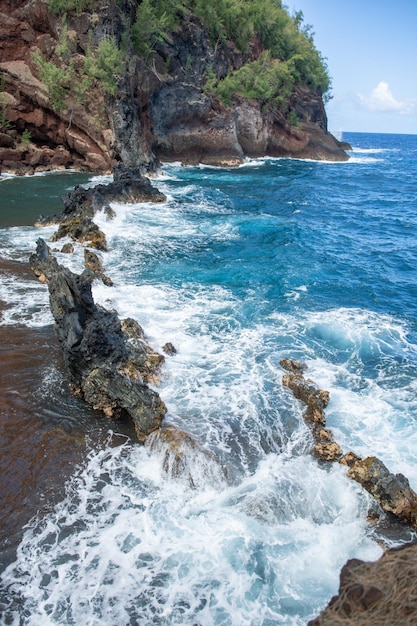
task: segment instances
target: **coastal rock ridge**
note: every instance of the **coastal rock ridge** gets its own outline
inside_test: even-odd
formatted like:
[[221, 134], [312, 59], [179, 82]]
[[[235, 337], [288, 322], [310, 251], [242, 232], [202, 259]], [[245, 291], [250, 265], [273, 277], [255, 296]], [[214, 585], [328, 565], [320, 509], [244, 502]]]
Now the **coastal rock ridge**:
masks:
[[[148, 382], [156, 380], [164, 357], [156, 353], [146, 344], [142, 330], [134, 320], [125, 320], [122, 324], [116, 313], [105, 309], [94, 303], [91, 286], [97, 272], [87, 268], [79, 276], [58, 263], [43, 239], [39, 238], [36, 251], [30, 258], [30, 265], [40, 280], [48, 285], [51, 311], [55, 321], [57, 335], [63, 350], [63, 358], [70, 385], [74, 393], [80, 394], [93, 408], [112, 418], [132, 418], [139, 442], [143, 442], [150, 433], [161, 427], [167, 409], [157, 392], [149, 387]], [[91, 264], [91, 257], [86, 260]]]
[[[417, 595], [415, 591], [417, 576], [417, 544], [415, 540], [398, 549], [389, 549], [376, 563], [366, 563], [357, 559], [349, 560], [341, 571], [339, 592], [317, 618], [309, 622], [308, 626], [391, 626], [395, 625], [412, 626], [417, 622]], [[312, 453], [319, 461], [337, 462], [348, 467], [347, 475], [358, 483], [375, 498], [382, 511], [417, 530], [417, 495], [410, 486], [407, 478], [401, 474], [392, 474], [381, 460], [373, 456], [362, 459], [353, 452], [343, 453], [338, 443], [334, 441], [332, 432], [326, 428], [325, 409], [329, 401], [329, 392], [319, 389], [311, 380], [303, 378], [307, 366], [303, 363], [285, 358], [280, 361], [281, 367], [288, 372], [283, 377], [283, 383], [307, 408], [302, 415], [311, 428], [314, 442]]]

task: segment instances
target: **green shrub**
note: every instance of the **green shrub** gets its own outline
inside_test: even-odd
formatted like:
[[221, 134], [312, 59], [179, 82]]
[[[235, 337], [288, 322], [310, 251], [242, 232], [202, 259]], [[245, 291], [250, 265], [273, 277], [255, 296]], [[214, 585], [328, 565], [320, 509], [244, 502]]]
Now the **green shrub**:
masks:
[[185, 15], [187, 2], [183, 2], [180, 0], [142, 0], [137, 9], [135, 22], [132, 27], [131, 32], [132, 39], [137, 55], [143, 57], [146, 62], [153, 54], [156, 46], [163, 41], [166, 32], [176, 30], [179, 25], [181, 17]]
[[61, 15], [65, 13], [69, 13], [74, 12], [79, 13], [86, 9], [94, 8], [98, 4], [98, 0], [47, 0], [48, 6], [52, 13], [56, 15]]
[[239, 95], [245, 98], [256, 99], [264, 103], [273, 102], [280, 104], [290, 95], [294, 85], [294, 77], [287, 62], [272, 58], [267, 50], [259, 59], [245, 64], [239, 70], [230, 73], [223, 79], [216, 82], [212, 75], [208, 77], [206, 84], [206, 91], [218, 97], [225, 105], [229, 106], [233, 95]]
[[[248, 52], [250, 43], [256, 41], [262, 45], [264, 52], [259, 59], [245, 63], [239, 70], [230, 73], [220, 81], [208, 71], [205, 91], [221, 99], [226, 104], [230, 104], [234, 94], [257, 99], [265, 103], [271, 102], [285, 105], [295, 84], [305, 86], [326, 95], [331, 87], [326, 63], [314, 45], [311, 27], [303, 25], [303, 16], [301, 11], [290, 17], [280, 0], [142, 0], [137, 6], [135, 22], [124, 34], [124, 49], [128, 51], [131, 41], [138, 56], [149, 64], [158, 46], [163, 43], [168, 33], [176, 30], [187, 13], [193, 12], [204, 24], [214, 46], [219, 42], [232, 41], [244, 53]], [[38, 58], [39, 75], [47, 87], [55, 108], [63, 108], [71, 74], [77, 77], [70, 89], [81, 100], [93, 83], [98, 80], [106, 94], [115, 95], [117, 86], [117, 77], [123, 70], [124, 56], [112, 38], [103, 39], [97, 47], [91, 46], [86, 56], [83, 66], [75, 70], [72, 64], [67, 30], [63, 24], [56, 52], [67, 66], [67, 72], [53, 63]], [[99, 5], [99, 0], [47, 0], [51, 11], [59, 14], [90, 9]]]
[[95, 52], [92, 53], [92, 62], [89, 67], [89, 71], [91, 76], [99, 81], [105, 94], [111, 95], [115, 95], [117, 88], [117, 76], [122, 74], [124, 62], [123, 54], [118, 48], [114, 40], [110, 38], [106, 38], [101, 40]]
[[299, 127], [299, 121], [296, 113], [294, 112], [296, 111], [290, 111], [289, 115], [288, 116], [288, 121], [290, 125], [297, 127]]
[[[54, 51], [62, 54], [63, 65], [59, 66], [54, 62], [46, 60], [42, 53], [32, 55], [37, 67], [38, 78], [47, 86], [50, 102], [55, 111], [60, 111], [65, 107], [69, 99], [76, 102], [85, 103], [88, 91], [94, 83], [99, 84], [105, 94], [115, 95], [117, 88], [117, 76], [123, 73], [124, 56], [112, 38], [104, 38], [95, 49], [91, 45], [82, 63], [78, 62], [76, 69], [73, 58], [69, 57], [69, 48], [62, 39]], [[64, 28], [61, 33], [66, 33]]]
[[[176, 30], [182, 16], [191, 11], [201, 20], [208, 32], [213, 45], [230, 39], [243, 52], [247, 52], [249, 42], [256, 37], [261, 40], [264, 50], [268, 51], [271, 58], [285, 64], [280, 66], [269, 63], [268, 75], [264, 80], [254, 75], [255, 66], [228, 76], [216, 89], [223, 99], [227, 100], [234, 88], [236, 93], [248, 93], [252, 91], [261, 99], [265, 99], [266, 94], [272, 90], [273, 98], [277, 97], [275, 86], [267, 84], [275, 73], [279, 82], [284, 84], [284, 93], [288, 83], [304, 85], [314, 90], [319, 89], [324, 94], [330, 89], [330, 81], [326, 64], [314, 45], [311, 27], [303, 24], [303, 15], [301, 11], [290, 17], [279, 0], [182, 0], [142, 0], [137, 10], [136, 20], [132, 28], [132, 38], [137, 54], [147, 61], [152, 57], [159, 43], [163, 41], [167, 30]], [[251, 75], [257, 84], [251, 89], [249, 82]], [[206, 85], [206, 89], [214, 88], [213, 80], [211, 85]]]
[[53, 108], [57, 111], [62, 110], [65, 106], [65, 100], [67, 91], [69, 87], [69, 72], [63, 68], [59, 67], [52, 62], [46, 60], [42, 53], [33, 53], [32, 57], [36, 64], [39, 78], [47, 87], [50, 101]]
[[27, 129], [25, 128], [21, 136], [21, 141], [24, 146], [28, 146], [31, 140], [31, 132]]

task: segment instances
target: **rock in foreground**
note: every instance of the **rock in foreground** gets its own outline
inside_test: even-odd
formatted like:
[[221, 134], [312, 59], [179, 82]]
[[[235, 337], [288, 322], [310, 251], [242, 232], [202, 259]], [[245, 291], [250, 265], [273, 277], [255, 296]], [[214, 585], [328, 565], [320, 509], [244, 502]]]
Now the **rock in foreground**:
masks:
[[122, 330], [122, 326], [117, 314], [94, 304], [91, 287], [95, 274], [91, 269], [87, 269], [79, 276], [59, 264], [43, 240], [38, 239], [36, 253], [30, 257], [31, 267], [40, 280], [48, 284], [51, 310], [56, 323], [57, 334], [63, 349], [64, 362], [73, 391], [82, 395], [93, 408], [103, 411], [108, 417], [117, 418], [130, 417], [133, 421], [139, 441], [143, 442], [149, 434], [160, 427], [166, 412], [165, 405], [157, 393], [147, 385], [147, 380], [155, 380], [158, 368], [163, 358], [148, 347], [139, 334], [136, 340]]
[[395, 550], [390, 550], [381, 557], [378, 561], [369, 563], [354, 559], [348, 561], [341, 571], [339, 592], [337, 596], [333, 597], [328, 606], [318, 617], [309, 622], [308, 626], [414, 626], [417, 622], [417, 544], [411, 544]]

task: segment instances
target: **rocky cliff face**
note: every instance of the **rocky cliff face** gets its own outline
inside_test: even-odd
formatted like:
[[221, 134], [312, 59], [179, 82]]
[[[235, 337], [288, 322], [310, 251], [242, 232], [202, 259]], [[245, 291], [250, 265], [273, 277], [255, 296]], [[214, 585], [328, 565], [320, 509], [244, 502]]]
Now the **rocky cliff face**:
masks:
[[[298, 125], [291, 125], [278, 107], [264, 110], [259, 101], [240, 98], [227, 107], [204, 91], [208, 68], [219, 78], [231, 70], [239, 69], [245, 61], [260, 53], [255, 44], [243, 55], [230, 41], [213, 46], [202, 23], [191, 15], [186, 16], [177, 32], [169, 34], [157, 46], [151, 63], [145, 63], [133, 54], [125, 54], [123, 70], [114, 67], [115, 90], [106, 92], [98, 75], [88, 81], [85, 72], [90, 51], [109, 38], [121, 48], [135, 18], [136, 2], [97, 2], [96, 11], [73, 13], [58, 17], [51, 13], [45, 0], [0, 0], [0, 161], [2, 169], [24, 173], [38, 170], [71, 167], [83, 170], [110, 172], [113, 162], [121, 161], [128, 166], [139, 166], [148, 171], [156, 171], [159, 161], [177, 160], [190, 164], [199, 162], [216, 165], [237, 164], [245, 158], [266, 155], [342, 160], [347, 158], [342, 145], [327, 132], [327, 121], [321, 95], [304, 88], [295, 89], [290, 100], [290, 108], [297, 115]], [[62, 71], [55, 85], [43, 77], [36, 58], [41, 59]], [[72, 74], [67, 73], [61, 95], [63, 101], [59, 107], [54, 99], [60, 81], [70, 65]]]
[[87, 104], [68, 107], [58, 111], [54, 107], [46, 85], [39, 80], [32, 53], [42, 53], [47, 58], [52, 58], [58, 41], [58, 22], [48, 11], [45, 3], [40, 0], [13, 2], [2, 0], [0, 4], [0, 70], [1, 74], [0, 99], [0, 161], [2, 169], [24, 173], [39, 170], [69, 167], [97, 171], [108, 171], [111, 166], [111, 151], [112, 135], [108, 128], [108, 119], [104, 112], [103, 99], [98, 89], [92, 88]]

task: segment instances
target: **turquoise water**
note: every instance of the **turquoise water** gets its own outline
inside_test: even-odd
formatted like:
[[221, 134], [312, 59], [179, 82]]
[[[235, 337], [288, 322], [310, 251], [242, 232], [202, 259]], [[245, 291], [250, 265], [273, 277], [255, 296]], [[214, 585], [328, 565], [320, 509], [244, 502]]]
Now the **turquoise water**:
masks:
[[[111, 246], [102, 261], [115, 286], [94, 285], [95, 301], [140, 321], [155, 349], [171, 341], [179, 352], [168, 358], [159, 390], [168, 407], [167, 421], [187, 430], [226, 472], [226, 477], [203, 457], [190, 457], [189, 468], [198, 489], [163, 473], [163, 451], [135, 445], [130, 439], [91, 445], [84, 463], [77, 462], [51, 512], [33, 518], [16, 547], [16, 556], [3, 572], [2, 607], [11, 624], [115, 624], [301, 626], [316, 614], [337, 590], [340, 569], [348, 558], [375, 559], [382, 553], [366, 520], [370, 497], [345, 477], [343, 468], [322, 466], [310, 457], [311, 436], [302, 419], [302, 407], [282, 388], [279, 361], [284, 356], [307, 361], [308, 375], [331, 394], [326, 419], [342, 449], [380, 457], [392, 471], [404, 473], [417, 490], [417, 380], [416, 289], [417, 225], [416, 210], [417, 136], [350, 134], [343, 136], [353, 147], [348, 163], [334, 163], [262, 158], [235, 169], [165, 167], [156, 185], [168, 196], [164, 205], [114, 205], [116, 218], [96, 217]], [[0, 298], [5, 304], [1, 324], [10, 329], [19, 324], [35, 332], [52, 326], [45, 287], [7, 268], [1, 275]], [[38, 229], [17, 225], [0, 229], [1, 256], [12, 264], [24, 263], [39, 236], [50, 237], [55, 228]], [[74, 255], [57, 254], [60, 261], [78, 272], [82, 267], [82, 249], [77, 246]], [[45, 200], [46, 206], [72, 178], [48, 176], [55, 189]], [[9, 184], [30, 186], [34, 180], [0, 182], [0, 196]]]
[[87, 174], [64, 172], [28, 177], [0, 176], [1, 187], [0, 192], [0, 227], [24, 226], [33, 225], [40, 215], [48, 216], [60, 213], [63, 209], [61, 197], [76, 185], [87, 183], [91, 177]]

